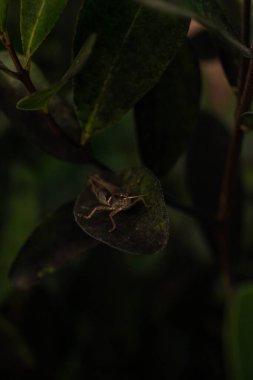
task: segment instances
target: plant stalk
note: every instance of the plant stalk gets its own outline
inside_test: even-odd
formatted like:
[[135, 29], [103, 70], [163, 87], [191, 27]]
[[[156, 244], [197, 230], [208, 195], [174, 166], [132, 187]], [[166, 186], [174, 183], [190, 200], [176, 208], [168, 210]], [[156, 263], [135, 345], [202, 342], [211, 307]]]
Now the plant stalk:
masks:
[[24, 85], [29, 93], [32, 93], [36, 91], [36, 89], [32, 81], [31, 81], [29, 72], [25, 69], [23, 67], [18, 57], [16, 52], [11, 43], [8, 35], [7, 32], [3, 32], [0, 37], [2, 42], [4, 46], [8, 52], [11, 59], [16, 69], [17, 73], [17, 77]]
[[[222, 270], [224, 278], [224, 284], [226, 293], [229, 298], [233, 294], [233, 290], [231, 282], [230, 264], [231, 244], [231, 225], [234, 185], [241, 150], [244, 131], [240, 118], [242, 114], [250, 109], [253, 97], [253, 58], [249, 61], [242, 57], [240, 64], [238, 76], [238, 101], [234, 119], [234, 124], [226, 161], [222, 186], [220, 196], [218, 215], [218, 222], [219, 220], [217, 239], [218, 237], [219, 251]], [[250, 37], [250, 28], [251, 0], [244, 0], [244, 3], [242, 19], [242, 28], [241, 37], [242, 41], [248, 46]]]
[[[5, 71], [9, 75], [22, 82], [25, 87], [30, 94], [36, 92], [36, 88], [31, 79], [29, 69], [30, 65], [28, 64], [24, 67], [23, 67], [15, 50], [11, 43], [7, 32], [2, 32], [4, 33], [0, 33], [0, 39], [3, 45], [8, 52], [11, 59], [16, 69], [16, 72], [10, 70], [0, 61], [0, 70]], [[39, 110], [41, 111], [37, 111], [43, 118], [46, 125], [48, 129], [50, 129], [53, 134], [57, 136], [63, 136], [65, 140], [69, 140], [69, 143], [81, 149], [81, 146], [73, 140], [66, 134], [62, 130], [59, 126], [54, 119], [51, 114], [43, 110]], [[89, 163], [95, 166], [101, 171], [110, 171], [112, 170], [87, 152], [86, 153]]]

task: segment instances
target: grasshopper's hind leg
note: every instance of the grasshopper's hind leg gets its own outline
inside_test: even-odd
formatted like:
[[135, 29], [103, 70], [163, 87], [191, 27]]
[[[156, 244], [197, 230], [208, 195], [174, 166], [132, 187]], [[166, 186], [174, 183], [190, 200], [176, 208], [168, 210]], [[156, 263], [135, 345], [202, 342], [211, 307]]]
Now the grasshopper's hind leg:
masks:
[[109, 216], [110, 219], [112, 224], [112, 228], [107, 232], [113, 232], [116, 228], [116, 224], [113, 217], [118, 213], [122, 211], [122, 209], [117, 209], [119, 210], [115, 210], [110, 213]]
[[84, 217], [85, 219], [89, 219], [92, 218], [93, 215], [98, 211], [112, 210], [111, 209], [109, 206], [97, 206], [87, 215], [85, 215], [81, 214], [83, 218]]

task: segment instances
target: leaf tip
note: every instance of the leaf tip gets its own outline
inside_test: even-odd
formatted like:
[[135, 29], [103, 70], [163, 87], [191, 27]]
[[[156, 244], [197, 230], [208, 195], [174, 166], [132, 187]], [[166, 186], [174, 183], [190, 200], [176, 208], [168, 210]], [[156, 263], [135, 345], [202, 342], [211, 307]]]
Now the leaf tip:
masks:
[[86, 144], [90, 137], [89, 133], [85, 130], [84, 130], [81, 135], [81, 145], [84, 146]]

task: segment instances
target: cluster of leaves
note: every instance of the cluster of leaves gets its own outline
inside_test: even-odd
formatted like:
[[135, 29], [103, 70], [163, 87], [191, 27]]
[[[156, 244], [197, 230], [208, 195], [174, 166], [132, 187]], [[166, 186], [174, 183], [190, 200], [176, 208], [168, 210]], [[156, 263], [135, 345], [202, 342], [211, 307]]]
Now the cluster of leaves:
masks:
[[[251, 58], [251, 50], [238, 39], [236, 16], [240, 3], [233, 0], [229, 9], [225, 0], [88, 0], [81, 2], [75, 29], [72, 50], [73, 61], [62, 77], [50, 85], [34, 60], [62, 14], [71, 4], [66, 0], [20, 0], [20, 29], [22, 54], [17, 54], [10, 41], [7, 19], [11, 6], [9, 0], [2, 0], [0, 4], [0, 36], [4, 50], [0, 50], [0, 81], [1, 111], [16, 134], [21, 133], [25, 139], [57, 159], [75, 164], [92, 165], [102, 178], [126, 192], [130, 187], [132, 196], [142, 195], [149, 207], [144, 207], [141, 203], [119, 213], [116, 217], [116, 230], [110, 233], [108, 212], [101, 212], [89, 219], [83, 218], [99, 204], [90, 187], [86, 187], [76, 199], [63, 205], [44, 220], [34, 231], [20, 250], [12, 265], [9, 278], [12, 285], [19, 289], [30, 288], [68, 261], [79, 274], [71, 259], [91, 251], [99, 268], [101, 264], [111, 276], [108, 289], [118, 284], [125, 297], [113, 298], [122, 306], [122, 313], [132, 320], [128, 344], [128, 358], [133, 366], [135, 354], [133, 338], [138, 334], [139, 353], [155, 346], [155, 339], [145, 347], [146, 330], [160, 324], [159, 334], [163, 335], [168, 318], [172, 327], [165, 335], [177, 345], [177, 340], [182, 338], [181, 346], [176, 348], [175, 357], [186, 364], [170, 368], [174, 348], [169, 350], [163, 338], [159, 353], [166, 359], [156, 358], [162, 379], [172, 374], [176, 378], [223, 378], [225, 369], [221, 358], [222, 324], [225, 318], [225, 349], [229, 372], [235, 372], [236, 379], [252, 379], [253, 369], [249, 354], [252, 333], [250, 323], [252, 315], [253, 289], [250, 285], [240, 285], [224, 314], [224, 303], [213, 302], [212, 298], [217, 279], [217, 260], [216, 217], [230, 134], [222, 122], [201, 108], [201, 83], [200, 60], [219, 58], [232, 88], [236, 87], [238, 72], [238, 57]], [[176, 204], [171, 196], [170, 176], [178, 161], [186, 151], [186, 174], [193, 212], [214, 254], [212, 266], [196, 267], [184, 252], [190, 251], [187, 243], [176, 239], [166, 248], [169, 235], [168, 207]], [[133, 109], [141, 165], [116, 171], [109, 168], [107, 162], [98, 160], [93, 152], [92, 142], [102, 133], [109, 136], [112, 125], [116, 124]], [[43, 338], [41, 346], [29, 340], [41, 362], [36, 365], [41, 370], [45, 361], [56, 378], [65, 378], [57, 366], [56, 360], [65, 357], [72, 376], [93, 375], [95, 369], [81, 366], [85, 354], [79, 346], [78, 333], [74, 328], [81, 318], [91, 325], [89, 333], [82, 330], [82, 341], [89, 346], [96, 325], [86, 309], [71, 314], [70, 332], [65, 338], [76, 348], [70, 352], [58, 350], [53, 365], [45, 353], [48, 348]], [[34, 375], [32, 368], [36, 367], [29, 349], [11, 323], [4, 318], [0, 322], [0, 335], [7, 343], [6, 357], [19, 365], [12, 376], [22, 373]], [[114, 248], [131, 254], [148, 256], [161, 250], [175, 252], [191, 269], [183, 269], [176, 261], [176, 277], [168, 266], [167, 255], [158, 252], [158, 259], [149, 258], [153, 280], [137, 281], [134, 274], [134, 263], [130, 276], [120, 260], [128, 260], [124, 254], [116, 258], [112, 254]], [[198, 312], [202, 318], [200, 324], [202, 329], [210, 316], [217, 329], [214, 352], [209, 352], [214, 367], [210, 375], [206, 360], [197, 371], [197, 365], [190, 366], [192, 347], [193, 363], [200, 361], [197, 357], [199, 352], [190, 341], [197, 336], [198, 343], [203, 342], [198, 334], [191, 335], [197, 328]], [[243, 179], [238, 177], [232, 214], [231, 237], [233, 248], [232, 272], [235, 278], [239, 278], [235, 268], [244, 261], [237, 257], [241, 241]], [[80, 296], [73, 297], [77, 288], [70, 271], [58, 292], [60, 307], [67, 309], [66, 296], [75, 310], [80, 302]], [[122, 280], [134, 290], [131, 280], [146, 296], [134, 318], [125, 305], [129, 301], [132, 308], [137, 308], [138, 298], [135, 293], [127, 302], [126, 288]], [[204, 41], [187, 37], [192, 17], [208, 29], [200, 34]], [[28, 337], [33, 335], [27, 324], [34, 321], [32, 307], [39, 292], [28, 303], [28, 316], [19, 324]], [[113, 366], [117, 360], [110, 357], [114, 351], [106, 346], [105, 350], [96, 351], [101, 357], [96, 361], [92, 355], [91, 365], [98, 366], [97, 377], [103, 367], [102, 355], [109, 350], [107, 360]], [[58, 299], [50, 289], [55, 287], [49, 281], [48, 289], [44, 288], [45, 298], [38, 312]], [[126, 363], [120, 360], [122, 367], [114, 372], [115, 378], [123, 378], [122, 371], [132, 379], [133, 368], [125, 369]], [[190, 316], [188, 325], [180, 332], [183, 307], [186, 303]], [[9, 177], [6, 168], [10, 152], [6, 152], [0, 167], [1, 178]], [[105, 324], [99, 327], [109, 340], [118, 334]], [[15, 140], [9, 129], [2, 132], [1, 149], [10, 135]], [[137, 329], [140, 323], [137, 319], [147, 311], [151, 317]], [[93, 282], [83, 264], [87, 279], [80, 281], [82, 288]], [[152, 308], [163, 308], [155, 300], [157, 296], [165, 310], [152, 317]], [[97, 270], [99, 289], [104, 287], [105, 276]], [[252, 114], [248, 111], [243, 117], [243, 124], [252, 124]], [[0, 373], [8, 376], [10, 369], [6, 363], [0, 368]], [[118, 142], [107, 138], [112, 154]], [[167, 306], [166, 299], [178, 296], [178, 301]], [[111, 265], [124, 274], [112, 275]], [[137, 372], [143, 373], [144, 354]], [[61, 326], [54, 335], [56, 340], [65, 327]], [[189, 286], [191, 290], [189, 300], [183, 293]], [[4, 185], [0, 191], [3, 196], [10, 190]], [[60, 97], [66, 87], [68, 100]], [[101, 255], [102, 248], [108, 255], [107, 261]], [[6, 315], [13, 313], [8, 302]], [[100, 336], [95, 334], [93, 338], [103, 344]], [[119, 331], [124, 341], [128, 335]], [[52, 318], [60, 316], [55, 309]], [[44, 370], [40, 375], [46, 377], [48, 372]], [[95, 304], [91, 303], [91, 309], [94, 313]], [[192, 302], [196, 311], [190, 311]], [[155, 272], [156, 259], [159, 269]], [[122, 324], [127, 322], [122, 315]], [[6, 265], [10, 267], [12, 257]], [[114, 321], [118, 329], [123, 328]], [[77, 169], [79, 176], [83, 169]], [[210, 331], [204, 333], [210, 338]], [[151, 298], [151, 306], [146, 306]], [[10, 356], [13, 349], [15, 357]]]

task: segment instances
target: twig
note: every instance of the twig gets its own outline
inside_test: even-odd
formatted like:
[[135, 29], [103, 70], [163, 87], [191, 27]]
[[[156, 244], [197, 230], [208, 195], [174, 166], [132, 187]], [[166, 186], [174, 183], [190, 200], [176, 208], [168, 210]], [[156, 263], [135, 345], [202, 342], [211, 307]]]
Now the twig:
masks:
[[24, 85], [28, 91], [29, 93], [33, 93], [37, 90], [36, 89], [30, 78], [29, 72], [24, 68], [23, 67], [18, 57], [16, 52], [11, 43], [8, 35], [7, 32], [3, 32], [2, 34], [1, 32], [0, 38], [4, 46], [8, 52], [11, 59], [16, 69], [17, 73], [17, 79], [19, 79]]
[[[241, 27], [241, 42], [248, 47], [250, 46], [250, 38], [251, 32], [250, 28], [251, 22], [251, 0], [244, 0], [243, 9], [242, 8]], [[249, 65], [249, 60], [243, 56], [241, 56], [240, 61], [238, 76], [238, 92], [239, 98], [242, 94], [243, 90]]]
[[[218, 231], [218, 239], [221, 263], [226, 291], [227, 295], [230, 296], [233, 292], [231, 283], [230, 264], [231, 241], [230, 240], [230, 229], [232, 204], [233, 200], [234, 184], [238, 162], [241, 151], [242, 142], [244, 133], [240, 119], [241, 114], [249, 110], [253, 97], [253, 59], [245, 64], [245, 60], [241, 59], [239, 74], [239, 87], [238, 102], [234, 119], [234, 125], [228, 152], [225, 168], [220, 198], [218, 217], [219, 222]], [[250, 18], [251, 0], [244, 0], [242, 31], [242, 39], [244, 43], [249, 43], [250, 23]], [[245, 71], [248, 67], [247, 73], [245, 77]]]
[[[16, 69], [16, 73], [10, 70], [2, 64], [0, 64], [0, 69], [10, 75], [21, 81], [27, 90], [31, 94], [36, 92], [36, 88], [32, 81], [30, 77], [29, 68], [29, 64], [23, 67], [15, 50], [11, 43], [7, 32], [2, 32], [4, 33], [0, 33], [0, 39], [2, 43], [8, 52], [11, 59]], [[80, 144], [77, 143], [73, 140], [66, 134], [64, 132], [56, 122], [50, 113], [41, 109], [40, 111], [37, 111], [41, 116], [46, 124], [47, 128], [51, 130], [54, 135], [60, 136], [69, 141], [69, 143], [80, 149], [82, 148]], [[104, 165], [94, 158], [87, 153], [87, 157], [89, 157], [89, 162], [94, 164], [96, 166], [101, 170], [107, 170], [105, 165]]]

